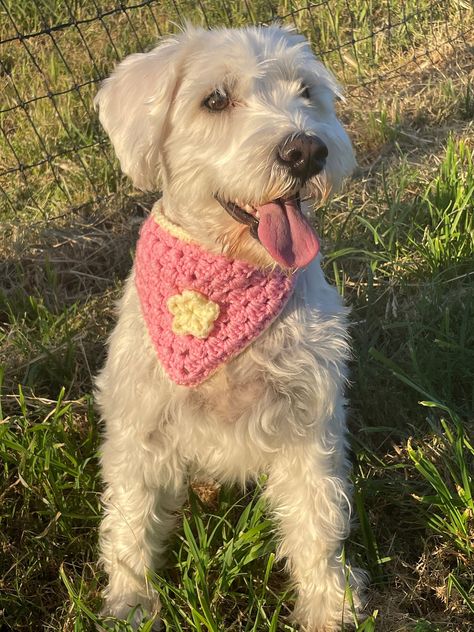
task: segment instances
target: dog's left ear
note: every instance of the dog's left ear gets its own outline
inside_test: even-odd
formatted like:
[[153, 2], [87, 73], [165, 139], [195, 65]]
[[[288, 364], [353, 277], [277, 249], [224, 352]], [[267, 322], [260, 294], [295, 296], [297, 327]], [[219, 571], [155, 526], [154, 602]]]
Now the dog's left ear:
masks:
[[160, 172], [160, 152], [168, 113], [178, 79], [182, 45], [181, 36], [169, 39], [148, 53], [140, 53], [131, 55], [121, 62], [110, 77], [105, 80], [95, 98], [94, 103], [99, 112], [99, 119], [110, 138], [120, 162], [123, 172], [130, 177], [136, 187], [148, 191], [156, 190], [159, 186]]

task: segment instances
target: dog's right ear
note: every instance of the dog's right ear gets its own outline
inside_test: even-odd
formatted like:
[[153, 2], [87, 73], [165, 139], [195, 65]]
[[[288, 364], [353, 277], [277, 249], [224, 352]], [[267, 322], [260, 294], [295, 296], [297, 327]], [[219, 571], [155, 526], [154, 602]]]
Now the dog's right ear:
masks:
[[95, 98], [94, 103], [99, 112], [99, 119], [110, 138], [124, 173], [130, 177], [136, 187], [148, 191], [155, 190], [159, 187], [160, 171], [160, 149], [168, 112], [178, 80], [181, 43], [179, 37], [166, 41], [148, 53], [132, 54], [119, 64], [110, 77], [105, 80]]

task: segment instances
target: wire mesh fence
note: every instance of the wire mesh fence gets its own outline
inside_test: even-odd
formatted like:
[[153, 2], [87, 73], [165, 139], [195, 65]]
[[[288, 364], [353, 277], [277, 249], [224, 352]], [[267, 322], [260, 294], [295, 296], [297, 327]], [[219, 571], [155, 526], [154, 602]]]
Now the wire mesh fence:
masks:
[[370, 95], [374, 86], [403, 76], [411, 65], [430, 64], [433, 56], [450, 56], [473, 29], [473, 13], [471, 2], [456, 0], [325, 0], [318, 2], [303, 0], [145, 0], [139, 2], [119, 2], [111, 0], [0, 0], [0, 210], [5, 218], [33, 212], [49, 218], [93, 205], [112, 195], [129, 191], [129, 185], [121, 175], [108, 142], [93, 110], [93, 98], [99, 83], [125, 54], [149, 49], [160, 36], [176, 31], [187, 20], [209, 27], [215, 25], [238, 26], [276, 21], [293, 25], [309, 37], [317, 54], [337, 75], [350, 95]]

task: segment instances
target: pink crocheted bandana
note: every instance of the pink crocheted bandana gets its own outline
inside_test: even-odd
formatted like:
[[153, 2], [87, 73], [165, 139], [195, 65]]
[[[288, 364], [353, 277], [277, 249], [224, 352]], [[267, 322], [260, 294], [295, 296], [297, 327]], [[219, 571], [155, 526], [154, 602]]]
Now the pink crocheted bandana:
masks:
[[143, 225], [137, 247], [135, 269], [135, 281], [144, 318], [159, 359], [171, 379], [179, 385], [196, 386], [205, 380], [222, 364], [238, 354], [268, 327], [282, 311], [292, 293], [296, 277], [286, 275], [279, 268], [268, 273], [246, 262], [210, 253], [191, 241], [174, 236], [159, 223], [160, 218], [152, 215]]

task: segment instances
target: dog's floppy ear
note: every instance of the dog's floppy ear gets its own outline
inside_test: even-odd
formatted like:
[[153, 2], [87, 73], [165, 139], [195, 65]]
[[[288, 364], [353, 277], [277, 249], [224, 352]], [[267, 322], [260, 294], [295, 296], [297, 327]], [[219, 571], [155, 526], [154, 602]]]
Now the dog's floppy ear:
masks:
[[93, 103], [99, 111], [99, 119], [110, 138], [120, 162], [123, 172], [130, 177], [135, 186], [143, 190], [157, 190], [160, 173], [159, 156], [162, 138], [169, 108], [178, 79], [179, 65], [180, 37], [169, 39], [148, 53], [132, 54], [119, 64], [110, 77], [105, 80]]

